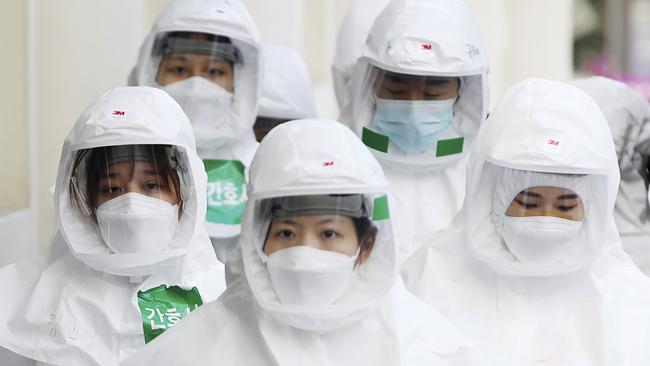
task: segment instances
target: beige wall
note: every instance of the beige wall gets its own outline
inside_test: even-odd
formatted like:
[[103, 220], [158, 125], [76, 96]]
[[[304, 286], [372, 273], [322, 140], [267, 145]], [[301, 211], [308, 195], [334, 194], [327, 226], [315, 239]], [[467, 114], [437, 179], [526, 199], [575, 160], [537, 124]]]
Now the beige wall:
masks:
[[3, 70], [3, 81], [0, 85], [0, 109], [1, 113], [0, 122], [0, 216], [10, 211], [29, 208], [29, 170], [27, 104], [27, 6], [25, 1], [16, 0], [2, 1], [0, 8], [0, 44], [2, 48], [0, 60], [0, 70]]
[[40, 227], [39, 236], [41, 243], [47, 243], [54, 228], [54, 218], [52, 196], [49, 189], [55, 182], [61, 149], [64, 139], [80, 114], [89, 103], [110, 87], [125, 85], [128, 73], [135, 62], [137, 50], [142, 36], [142, 25], [143, 20], [141, 2], [132, 0], [90, 1], [84, 0], [59, 0], [55, 1], [37, 1], [35, 12], [36, 36], [36, 83], [37, 159], [39, 179], [37, 188], [39, 201], [38, 211]]

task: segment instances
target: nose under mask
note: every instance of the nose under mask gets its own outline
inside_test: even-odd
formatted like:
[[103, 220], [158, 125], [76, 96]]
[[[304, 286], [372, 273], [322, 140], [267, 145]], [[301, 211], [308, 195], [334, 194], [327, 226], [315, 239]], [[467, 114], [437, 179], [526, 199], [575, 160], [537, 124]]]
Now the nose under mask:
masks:
[[453, 106], [456, 99], [426, 101], [422, 100], [413, 101], [407, 100], [396, 100], [376, 98], [376, 109], [373, 122], [390, 140], [402, 150], [408, 153], [420, 153], [434, 146], [441, 134], [451, 127], [453, 123]]
[[227, 123], [231, 109], [233, 94], [217, 84], [202, 77], [196, 76], [166, 85], [162, 89], [175, 99], [189, 119], [192, 125], [196, 139], [197, 147], [203, 147], [208, 146], [221, 136], [222, 132], [219, 131], [224, 128], [228, 128]]
[[336, 252], [318, 249], [304, 245], [300, 245], [276, 251], [269, 255], [266, 265], [275, 291], [281, 301], [286, 304], [319, 307], [330, 305], [345, 292], [354, 274], [354, 266], [357, 256], [349, 256]]
[[97, 207], [96, 214], [99, 229], [102, 237], [107, 246], [115, 253], [148, 253], [161, 251], [169, 248], [177, 227], [179, 206], [171, 204], [163, 200], [146, 196], [138, 193], [131, 192], [122, 195], [106, 202]]
[[579, 235], [583, 222], [548, 216], [520, 217], [505, 216], [500, 234], [511, 253], [522, 263], [551, 264], [558, 262], [562, 257], [575, 242]]

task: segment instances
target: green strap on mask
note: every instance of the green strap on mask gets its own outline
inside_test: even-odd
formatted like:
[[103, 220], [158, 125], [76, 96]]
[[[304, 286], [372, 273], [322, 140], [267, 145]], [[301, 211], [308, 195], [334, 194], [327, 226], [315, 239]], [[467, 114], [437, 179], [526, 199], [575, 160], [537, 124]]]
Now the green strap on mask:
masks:
[[[388, 153], [389, 141], [389, 137], [364, 127], [362, 133], [362, 140], [365, 145], [373, 149], [384, 153]], [[462, 153], [464, 146], [464, 137], [452, 138], [454, 139], [440, 140], [437, 142], [436, 153], [436, 157], [443, 157]]]
[[207, 221], [214, 223], [233, 225], [240, 224], [246, 201], [247, 201], [246, 188], [245, 167], [240, 161], [234, 160], [203, 160], [208, 178], [207, 195], [207, 212], [206, 217]]
[[444, 140], [439, 140], [437, 143], [436, 153], [436, 157], [442, 157], [462, 153], [464, 144], [464, 137], [460, 137], [452, 139]]
[[141, 313], [144, 333], [145, 343], [149, 342], [168, 329], [172, 327], [185, 316], [203, 304], [201, 297], [197, 288], [195, 287], [190, 290], [185, 290], [177, 286], [168, 287], [163, 285], [142, 292], [138, 291], [138, 303]]
[[362, 133], [362, 142], [367, 146], [375, 150], [386, 153], [388, 152], [389, 141], [388, 137], [382, 134], [376, 132], [364, 127]]

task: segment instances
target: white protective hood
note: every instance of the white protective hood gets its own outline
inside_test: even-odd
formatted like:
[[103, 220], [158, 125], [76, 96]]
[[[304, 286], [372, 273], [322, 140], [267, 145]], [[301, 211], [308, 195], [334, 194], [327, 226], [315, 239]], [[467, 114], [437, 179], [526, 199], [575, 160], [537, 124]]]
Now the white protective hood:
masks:
[[[406, 258], [421, 245], [425, 245], [437, 231], [447, 226], [460, 209], [464, 196], [465, 167], [467, 155], [476, 134], [487, 113], [488, 104], [487, 57], [480, 35], [465, 4], [459, 0], [398, 0], [390, 3], [375, 21], [367, 40], [362, 58], [358, 61], [351, 84], [352, 100], [342, 112], [341, 120], [352, 128], [369, 147], [382, 166], [394, 192], [392, 206], [396, 222], [395, 227], [400, 259]], [[437, 145], [419, 154], [408, 154], [395, 147], [373, 124], [375, 107], [373, 86], [378, 68], [404, 74], [439, 76], [457, 76], [461, 78], [460, 97], [454, 105], [454, 124], [443, 135]]]
[[[406, 262], [401, 273], [410, 291], [440, 311], [473, 340], [480, 349], [488, 354], [494, 364], [503, 366], [536, 365], [557, 365], [604, 366], [648, 364], [650, 357], [646, 345], [650, 329], [650, 283], [622, 251], [612, 215], [619, 179], [613, 142], [606, 121], [595, 103], [585, 93], [567, 84], [539, 79], [528, 79], [509, 89], [479, 133], [469, 160], [466, 201], [459, 219], [426, 247], [421, 248]], [[494, 195], [498, 185], [505, 184], [495, 172], [509, 169], [551, 173], [576, 174], [570, 180], [578, 181], [580, 188], [588, 191], [583, 201], [585, 215], [578, 249], [567, 251], [556, 263], [543, 265], [519, 262], [506, 248], [491, 219]], [[540, 185], [543, 175], [538, 174], [532, 184]]]
[[264, 79], [259, 107], [257, 116], [290, 120], [296, 119], [315, 118], [317, 114], [315, 106], [313, 86], [305, 63], [299, 54], [287, 47], [264, 44], [262, 48], [264, 57]]
[[602, 77], [591, 77], [591, 78], [573, 81], [572, 84], [583, 90], [593, 98], [602, 110], [609, 124], [616, 147], [621, 179], [615, 206], [614, 215], [623, 244], [623, 248], [646, 274], [650, 275], [650, 209], [648, 201], [648, 183], [650, 179], [647, 168], [650, 158], [650, 104], [636, 91], [623, 83]]
[[368, 34], [376, 18], [379, 14], [388, 4], [389, 0], [355, 0], [350, 6], [342, 22], [337, 35], [336, 52], [332, 64], [332, 75], [335, 95], [340, 109], [343, 109], [346, 104], [350, 101], [350, 96], [349, 83], [352, 78], [355, 65], [358, 59], [361, 57]]
[[215, 116], [215, 118], [226, 118], [225, 123], [219, 124], [219, 139], [212, 142], [207, 146], [198, 146], [198, 153], [201, 158], [236, 159], [248, 164], [257, 145], [252, 128], [256, 117], [262, 77], [262, 64], [260, 54], [259, 34], [251, 17], [239, 0], [172, 0], [158, 17], [150, 33], [141, 46], [135, 72], [136, 85], [157, 86], [155, 78], [160, 58], [152, 58], [152, 51], [156, 40], [165, 33], [173, 31], [188, 31], [228, 36], [241, 54], [243, 62], [234, 64], [234, 91], [231, 112], [228, 116]]
[[[318, 308], [280, 303], [275, 293], [261, 254], [267, 227], [260, 222], [263, 210], [257, 210], [260, 200], [277, 196], [353, 192], [363, 193], [364, 197], [385, 197], [388, 186], [378, 163], [350, 130], [337, 122], [325, 120], [298, 120], [283, 124], [273, 129], [262, 142], [251, 167], [248, 203], [239, 248], [228, 260], [230, 279], [228, 289], [218, 301], [198, 309], [172, 331], [164, 334], [148, 347], [126, 361], [124, 365], [160, 364], [281, 365], [295, 366], [302, 365], [326, 366], [333, 365], [487, 365], [462, 334], [438, 314], [406, 292], [395, 277], [397, 265], [389, 216], [377, 219], [375, 207], [368, 206], [378, 231], [377, 240], [368, 260], [359, 267], [349, 287], [333, 304]], [[367, 200], [365, 205], [374, 205], [377, 201]]]
[[[186, 289], [197, 288], [204, 303], [215, 300], [225, 288], [223, 266], [217, 261], [204, 228], [206, 176], [201, 160], [197, 157], [190, 123], [177, 103], [163, 91], [148, 87], [123, 87], [109, 90], [83, 112], [66, 139], [63, 147], [56, 184], [55, 201], [58, 231], [51, 243], [48, 258], [9, 265], [0, 269], [2, 284], [13, 294], [0, 304], [0, 345], [26, 357], [53, 364], [80, 365], [100, 365], [115, 364], [144, 344], [143, 322], [138, 305], [138, 291], [145, 291], [163, 285]], [[183, 211], [170, 249], [154, 253], [114, 254], [105, 244], [94, 221], [70, 201], [72, 164], [79, 149], [130, 144], [160, 144], [172, 146], [184, 170], [180, 178]]]
[[[379, 227], [378, 241], [375, 245], [370, 259], [360, 267], [348, 290], [332, 306], [316, 309], [306, 306], [292, 306], [281, 303], [271, 285], [270, 278], [261, 254], [267, 228], [263, 225], [262, 218], [253, 216], [257, 211], [261, 199], [293, 195], [304, 195], [361, 193], [367, 196], [388, 193], [388, 184], [379, 165], [366, 148], [357, 142], [357, 137], [342, 125], [330, 121], [300, 120], [301, 123], [311, 124], [310, 128], [301, 128], [299, 123], [292, 123], [281, 129], [277, 128], [272, 130], [261, 145], [251, 166], [247, 206], [243, 222], [240, 242], [245, 273], [251, 291], [262, 310], [286, 324], [297, 328], [314, 330], [337, 328], [358, 319], [377, 307], [382, 303], [393, 285], [397, 269], [390, 220], [375, 222]], [[367, 207], [373, 207], [373, 201], [366, 203]]]

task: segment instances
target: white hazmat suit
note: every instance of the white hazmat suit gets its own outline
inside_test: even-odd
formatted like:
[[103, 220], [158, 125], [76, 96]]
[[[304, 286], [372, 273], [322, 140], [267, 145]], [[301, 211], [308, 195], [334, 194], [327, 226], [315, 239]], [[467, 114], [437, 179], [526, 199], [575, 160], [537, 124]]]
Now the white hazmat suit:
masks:
[[[405, 265], [402, 274], [409, 290], [438, 310], [468, 335], [498, 365], [558, 365], [587, 366], [644, 365], [650, 362], [647, 340], [650, 336], [650, 283], [622, 250], [612, 215], [619, 181], [614, 145], [605, 119], [595, 103], [583, 92], [567, 84], [539, 79], [527, 79], [510, 89], [480, 131], [469, 161], [466, 202], [457, 224], [444, 231], [428, 246], [417, 251]], [[540, 199], [542, 190], [550, 187], [560, 193], [550, 211], [558, 214], [516, 217], [510, 213], [512, 208], [524, 207], [528, 210], [549, 209]], [[571, 218], [566, 212], [581, 212]]]
[[[396, 283], [397, 263], [386, 196], [388, 185], [377, 162], [352, 132], [341, 124], [325, 120], [297, 120], [278, 126], [263, 140], [252, 164], [247, 207], [244, 220], [240, 246], [228, 263], [232, 280], [228, 289], [218, 301], [199, 309], [172, 331], [165, 334], [128, 360], [125, 365], [159, 364], [282, 365], [477, 365], [485, 364], [462, 335], [434, 311], [418, 301]], [[310, 292], [321, 298], [325, 292], [317, 290], [338, 286], [340, 282], [324, 281], [347, 271], [341, 268], [331, 272], [325, 262], [311, 263], [317, 267], [311, 280], [302, 283], [291, 276], [281, 281], [271, 275], [272, 254], [268, 255], [263, 252], [270, 220], [264, 202], [286, 196], [325, 195], [356, 195], [362, 198], [373, 224], [378, 230], [372, 251], [366, 261], [351, 273], [352, 262], [347, 261], [350, 282], [333, 299], [314, 304], [284, 301], [278, 298], [312, 300], [304, 294]], [[295, 283], [293, 287], [280, 286], [285, 281]], [[335, 256], [341, 254], [325, 251]]]
[[[240, 229], [241, 217], [246, 199], [245, 189], [247, 170], [257, 145], [253, 131], [253, 125], [256, 118], [261, 84], [262, 64], [258, 32], [247, 10], [239, 0], [173, 0], [162, 12], [141, 47], [135, 72], [137, 85], [155, 86], [161, 87], [176, 99], [190, 119], [196, 139], [198, 154], [204, 161], [208, 175], [207, 220], [206, 225], [218, 258], [223, 262], [236, 245]], [[202, 33], [229, 38], [229, 43], [225, 45], [236, 59], [233, 63], [234, 71], [233, 91], [230, 93], [199, 75], [164, 86], [160, 86], [156, 80], [161, 59], [159, 45], [164, 38], [174, 32], [187, 32]], [[218, 54], [227, 50], [214, 48]]]
[[[447, 226], [460, 209], [463, 201], [466, 164], [469, 148], [487, 112], [487, 56], [478, 31], [464, 3], [458, 0], [420, 0], [410, 1], [398, 0], [390, 3], [379, 16], [371, 29], [363, 55], [357, 64], [351, 83], [352, 100], [342, 112], [341, 120], [355, 131], [369, 147], [382, 166], [394, 194], [391, 206], [394, 216], [399, 258], [403, 261], [419, 247], [429, 242], [437, 231]], [[383, 71], [425, 77], [457, 77], [460, 81], [459, 97], [453, 102], [453, 121], [432, 146], [422, 152], [410, 153], [399, 148], [374, 122], [376, 107], [375, 85], [379, 73]]]
[[[56, 186], [55, 201], [58, 230], [51, 243], [48, 256], [38, 261], [27, 261], [9, 265], [0, 269], [0, 279], [7, 293], [0, 305], [0, 346], [25, 357], [49, 364], [66, 365], [114, 365], [145, 344], [155, 333], [173, 326], [197, 302], [172, 310], [171, 303], [180, 306], [184, 303], [175, 301], [172, 292], [183, 298], [200, 296], [198, 304], [215, 300], [225, 287], [223, 266], [217, 261], [204, 228], [206, 175], [201, 162], [195, 152], [194, 140], [188, 119], [174, 100], [161, 90], [148, 87], [124, 87], [109, 90], [85, 110], [66, 139], [62, 151]], [[149, 207], [162, 200], [126, 193], [99, 206], [95, 214], [100, 225], [74, 203], [72, 197], [74, 187], [82, 187], [82, 176], [70, 176], [84, 149], [138, 145], [166, 145], [173, 154], [173, 165], [180, 176], [180, 196], [182, 200], [182, 214], [170, 217], [174, 223], [144, 232], [141, 226], [128, 226], [129, 222], [139, 225], [149, 224], [152, 212], [139, 219], [137, 215], [116, 217], [119, 222], [100, 212], [102, 207], [135, 195]], [[157, 238], [175, 224], [173, 239], [167, 247], [148, 249], [143, 246], [151, 238]], [[116, 238], [129, 240], [117, 226], [143, 239], [129, 248]], [[166, 319], [149, 318], [149, 310]], [[111, 249], [103, 238], [113, 238]]]
[[290, 48], [268, 44], [264, 44], [262, 48], [264, 57], [264, 78], [258, 112], [258, 116], [288, 120], [310, 118], [315, 118], [317, 114], [315, 106], [313, 86], [306, 66], [301, 56]]
[[586, 79], [573, 81], [572, 84], [583, 90], [593, 98], [600, 107], [608, 122], [615, 142], [621, 176], [621, 181], [614, 211], [614, 216], [624, 248], [641, 270], [650, 276], [650, 208], [648, 190], [648, 184], [650, 180], [650, 173], [647, 166], [650, 161], [650, 104], [638, 93], [630, 87], [620, 82], [602, 77], [593, 77]]

